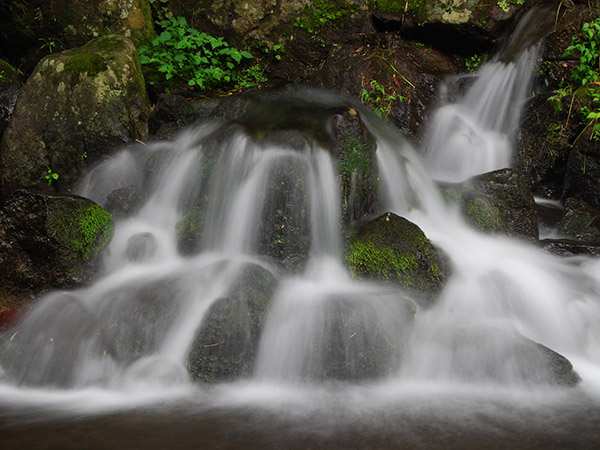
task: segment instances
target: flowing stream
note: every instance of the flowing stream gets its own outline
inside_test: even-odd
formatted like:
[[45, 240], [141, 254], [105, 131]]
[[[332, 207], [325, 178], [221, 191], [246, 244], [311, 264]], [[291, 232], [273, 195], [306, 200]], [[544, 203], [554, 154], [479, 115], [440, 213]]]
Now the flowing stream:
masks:
[[[279, 438], [262, 443], [266, 447], [376, 448], [395, 448], [389, 439], [402, 435], [407, 448], [444, 448], [441, 439], [452, 439], [452, 429], [472, 432], [470, 444], [493, 447], [487, 433], [514, 445], [512, 432], [540, 441], [548, 432], [580, 433], [576, 443], [588, 444], [600, 406], [600, 260], [581, 258], [557, 258], [528, 243], [478, 233], [465, 224], [458, 211], [444, 204], [435, 181], [460, 181], [477, 174], [508, 166], [521, 105], [529, 91], [537, 47], [525, 49], [513, 62], [492, 61], [470, 78], [465, 92], [439, 108], [430, 126], [424, 158], [390, 127], [352, 101], [334, 98], [335, 106], [356, 109], [377, 141], [377, 166], [386, 209], [415, 222], [448, 257], [453, 272], [434, 307], [414, 307], [407, 292], [353, 279], [344, 265], [339, 178], [336, 161], [318, 139], [293, 146], [275, 140], [261, 143], [237, 125], [209, 121], [181, 132], [174, 140], [127, 148], [88, 173], [77, 192], [102, 204], [115, 188], [144, 193], [136, 214], [116, 219], [115, 235], [104, 255], [104, 272], [96, 283], [84, 289], [49, 294], [12, 330], [0, 373], [0, 425], [40, 422], [54, 418], [111, 416], [121, 419], [131, 409], [144, 418], [140, 430], [169, 426], [178, 432], [173, 445], [182, 447], [191, 426], [208, 437], [218, 429], [234, 448], [244, 446], [218, 427], [227, 420], [233, 431], [260, 441], [256, 428], [267, 427]], [[249, 266], [277, 280], [250, 372], [239, 380], [213, 385], [193, 382], [187, 369], [199, 327], [217, 301], [234, 295], [235, 286], [245, 283]], [[549, 380], [542, 352], [536, 342], [569, 358], [582, 381], [575, 387], [558, 387]], [[283, 232], [304, 260], [282, 260], [265, 256]], [[189, 248], [183, 248], [177, 231], [192, 210], [202, 237]], [[332, 94], [308, 90], [315, 104], [331, 107]], [[375, 352], [384, 362], [376, 372], [366, 367]], [[285, 217], [285, 227], [272, 231], [270, 217]], [[52, 436], [52, 429], [40, 427], [40, 440]], [[348, 437], [342, 444], [332, 438], [337, 432]], [[295, 444], [285, 434], [305, 436]], [[160, 444], [141, 440], [147, 449]], [[162, 414], [178, 417], [169, 422]], [[334, 335], [336, 350], [329, 347]], [[225, 418], [214, 413], [226, 410]]]

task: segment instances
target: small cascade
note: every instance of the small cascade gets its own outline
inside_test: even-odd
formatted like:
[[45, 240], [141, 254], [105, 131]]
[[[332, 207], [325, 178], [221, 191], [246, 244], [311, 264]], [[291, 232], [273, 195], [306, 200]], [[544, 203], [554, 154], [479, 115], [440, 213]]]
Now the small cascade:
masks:
[[[535, 41], [530, 40], [529, 31], [539, 19], [532, 9], [524, 18], [503, 51], [495, 59], [484, 65], [476, 74], [464, 75], [450, 79], [442, 89], [441, 96], [444, 103], [436, 110], [426, 133], [427, 139], [425, 161], [431, 176], [438, 181], [451, 182], [461, 182], [475, 175], [510, 166], [512, 161], [512, 142], [519, 125], [523, 104], [530, 94], [532, 84], [541, 46], [539, 38]], [[515, 55], [514, 60], [506, 60], [506, 55]], [[530, 45], [523, 49], [524, 42]]]

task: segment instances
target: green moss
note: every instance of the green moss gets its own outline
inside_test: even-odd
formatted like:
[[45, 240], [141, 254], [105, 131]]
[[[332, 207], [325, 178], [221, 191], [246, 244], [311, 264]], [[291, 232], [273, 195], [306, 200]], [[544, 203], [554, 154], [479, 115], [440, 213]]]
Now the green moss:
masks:
[[79, 73], [87, 73], [88, 76], [92, 77], [106, 70], [107, 68], [104, 58], [97, 54], [93, 53], [82, 53], [71, 56], [65, 64], [64, 70], [77, 76]]
[[376, 246], [372, 242], [359, 240], [351, 244], [348, 252], [345, 257], [346, 260], [349, 265], [351, 273], [354, 277], [361, 275], [376, 275], [386, 280], [394, 277], [405, 281], [405, 284], [409, 286], [413, 284], [412, 279], [406, 275], [417, 269], [417, 262], [414, 256], [404, 256], [390, 248]]
[[65, 252], [70, 254], [75, 258], [81, 258], [84, 262], [103, 249], [111, 239], [114, 231], [114, 225], [111, 214], [96, 204], [78, 204], [74, 202], [69, 202], [56, 208], [50, 216], [48, 227], [51, 235], [58, 239], [66, 246]]
[[292, 20], [293, 25], [303, 29], [314, 37], [327, 26], [331, 26], [334, 21], [350, 15], [357, 11], [356, 7], [347, 3], [342, 0], [314, 0], [307, 5], [300, 11], [299, 15]]
[[465, 201], [464, 208], [465, 212], [469, 219], [481, 230], [489, 233], [497, 231], [502, 228], [502, 220], [499, 211], [488, 201], [482, 197], [473, 197]]
[[376, 9], [384, 13], [393, 14], [404, 14], [405, 11], [420, 21], [426, 17], [427, 13], [427, 0], [408, 0], [408, 2], [395, 0], [371, 0], [371, 4], [376, 7]]
[[353, 174], [357, 174], [365, 176], [368, 175], [370, 164], [369, 157], [367, 153], [367, 146], [365, 142], [355, 137], [348, 137], [341, 142], [343, 153], [341, 159], [340, 167], [343, 174], [349, 176]]

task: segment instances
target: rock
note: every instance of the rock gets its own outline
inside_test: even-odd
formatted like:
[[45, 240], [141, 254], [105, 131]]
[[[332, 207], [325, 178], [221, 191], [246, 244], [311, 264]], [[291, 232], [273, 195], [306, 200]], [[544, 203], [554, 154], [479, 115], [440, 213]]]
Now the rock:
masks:
[[[149, 112], [149, 105], [135, 47], [129, 39], [118, 36], [107, 36], [91, 41], [83, 47], [48, 56], [39, 63], [21, 91], [10, 125], [6, 130], [0, 144], [1, 172], [6, 197], [19, 187], [66, 191], [78, 179], [83, 169], [94, 163], [118, 146], [144, 137], [147, 133], [146, 123]], [[58, 174], [58, 178], [48, 178], [49, 174]]]
[[129, 261], [138, 262], [143, 262], [153, 257], [157, 250], [158, 245], [155, 236], [151, 233], [147, 232], [145, 233], [141, 233], [131, 236], [127, 242], [126, 255]]
[[206, 314], [197, 334], [188, 357], [187, 366], [194, 381], [208, 382], [229, 381], [252, 375], [254, 367], [254, 361], [257, 354], [259, 342], [271, 298], [277, 286], [277, 280], [270, 272], [255, 264], [249, 264], [242, 268], [240, 274], [231, 286], [229, 295], [215, 301]]
[[431, 1], [415, 0], [404, 2], [385, 0], [374, 0], [368, 4], [377, 29], [383, 31], [400, 31], [405, 37], [432, 44], [437, 47], [457, 53], [472, 54], [497, 46], [518, 15], [526, 9], [539, 2], [506, 0], [501, 2], [492, 2], [477, 0], [470, 1], [464, 0], [435, 0]]
[[564, 216], [560, 222], [558, 228], [559, 233], [572, 239], [577, 241], [590, 242], [597, 242], [600, 246], [600, 210], [591, 206], [580, 200], [570, 198], [565, 201], [565, 212]]
[[66, 288], [80, 286], [93, 278], [99, 269], [99, 255], [111, 239], [114, 227], [110, 214], [92, 201], [80, 197], [65, 195], [48, 195], [17, 191], [10, 199], [0, 213], [0, 310], [20, 307], [32, 299], [35, 295], [53, 288]]
[[571, 362], [566, 358], [553, 350], [538, 343], [534, 343], [541, 352], [542, 358], [545, 362], [547, 366], [548, 376], [548, 381], [552, 384], [571, 387], [579, 383], [581, 379], [577, 373], [573, 369]]
[[475, 177], [460, 185], [447, 186], [442, 189], [444, 196], [452, 203], [457, 203], [469, 223], [476, 228], [486, 233], [499, 233], [528, 240], [537, 241], [539, 234], [536, 209], [533, 197], [520, 174], [515, 169], [502, 169]]
[[592, 138], [590, 129], [588, 129], [573, 145], [568, 157], [564, 185], [563, 198], [572, 197], [583, 200], [596, 208], [600, 208], [600, 185], [597, 183], [600, 178], [600, 141]]
[[368, 38], [358, 43], [337, 46], [332, 50], [323, 64], [307, 81], [307, 85], [337, 90], [358, 99], [378, 115], [389, 120], [414, 142], [419, 142], [423, 125], [427, 120], [428, 109], [435, 101], [438, 88], [444, 77], [459, 72], [455, 63], [440, 52], [427, 47], [405, 42], [388, 35], [376, 38]]
[[334, 139], [334, 151], [338, 155], [343, 200], [342, 207], [343, 211], [342, 222], [345, 226], [365, 221], [373, 216], [381, 206], [381, 200], [379, 196], [379, 183], [376, 156], [376, 142], [374, 137], [368, 130], [356, 110], [349, 109], [339, 114], [334, 115], [331, 120]]
[[150, 134], [158, 138], [167, 138], [183, 127], [191, 124], [195, 121], [200, 119], [207, 118], [218, 103], [213, 100], [206, 100], [194, 103], [179, 95], [167, 94], [160, 94], [157, 99], [154, 107], [148, 121], [148, 125]]
[[436, 249], [418, 226], [392, 213], [387, 213], [357, 228], [348, 238], [345, 259], [353, 276], [358, 278], [379, 280], [389, 284], [401, 286], [420, 294], [426, 303], [431, 304], [442, 289], [443, 283], [446, 276], [444, 265]]
[[141, 200], [139, 195], [133, 186], [129, 186], [127, 187], [119, 188], [112, 191], [108, 194], [106, 203], [104, 204], [104, 208], [110, 212], [115, 218], [120, 218], [130, 216], [137, 211], [141, 206]]
[[2, 60], [0, 60], [0, 140], [3, 133], [10, 121], [21, 87], [18, 76], [18, 71], [9, 64]]
[[558, 256], [568, 257], [575, 256], [583, 256], [600, 257], [600, 243], [587, 243], [564, 239], [545, 239], [540, 241], [540, 245], [547, 251]]
[[187, 212], [177, 223], [176, 227], [177, 247], [180, 253], [184, 255], [190, 255], [196, 253], [199, 249], [200, 244], [202, 240], [205, 218], [205, 208], [196, 207]]
[[2, 52], [9, 60], [26, 72], [30, 72], [40, 59], [45, 55], [80, 46], [91, 39], [110, 34], [118, 34], [129, 38], [137, 45], [150, 41], [155, 34], [148, 0], [128, 0], [124, 1], [102, 0], [54, 0], [50, 2], [38, 0], [31, 1], [15, 0], [0, 8], [0, 42], [3, 41]]
[[315, 330], [316, 336], [311, 347], [312, 361], [309, 365], [309, 372], [305, 374], [309, 379], [363, 380], [378, 379], [396, 373], [401, 366], [416, 311], [415, 305], [410, 299], [394, 293], [373, 292], [363, 297], [359, 294], [342, 296], [328, 300], [324, 305], [321, 315], [315, 322], [322, 324], [323, 330]]

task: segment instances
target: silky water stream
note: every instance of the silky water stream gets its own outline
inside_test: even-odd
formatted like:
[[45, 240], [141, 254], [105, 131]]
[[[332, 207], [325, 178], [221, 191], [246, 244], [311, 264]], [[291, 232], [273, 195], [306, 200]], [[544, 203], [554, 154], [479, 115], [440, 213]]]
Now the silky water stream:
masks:
[[[484, 66], [464, 95], [440, 108], [430, 126], [424, 159], [399, 134], [353, 101], [320, 91], [301, 91], [282, 98], [315, 111], [356, 110], [377, 140], [378, 171], [385, 208], [416, 223], [447, 256], [453, 271], [435, 304], [428, 308], [413, 305], [410, 292], [353, 279], [344, 266], [339, 177], [335, 159], [317, 138], [289, 144], [279, 139], [259, 141], [237, 123], [208, 122], [185, 130], [172, 140], [127, 148], [97, 167], [82, 180], [79, 193], [102, 204], [117, 187], [145, 193], [136, 214], [117, 220], [115, 234], [104, 256], [104, 273], [95, 284], [84, 289], [49, 294], [8, 334], [12, 340], [3, 350], [0, 378], [0, 441], [2, 448], [450, 448], [597, 448], [600, 435], [600, 260], [557, 258], [527, 243], [477, 233], [464, 224], [460, 214], [442, 202], [435, 180], [456, 181], [509, 164], [513, 129], [518, 125], [518, 107], [526, 95], [536, 49], [531, 47], [512, 63], [496, 61]], [[246, 282], [249, 269], [277, 280], [249, 371], [235, 381], [210, 384], [193, 381], [188, 370], [197, 332], [212, 305]], [[573, 388], [550, 383], [540, 352], [537, 342], [569, 358], [582, 380]], [[263, 251], [266, 242], [274, 239], [268, 218], [285, 215], [286, 240], [305, 260], [276, 262]], [[201, 240], [184, 249], [176, 232], [189, 210], [200, 214]], [[382, 371], [363, 372], [365, 355], [380, 354]], [[341, 349], [333, 354], [325, 344], [334, 333]], [[274, 123], [279, 120], [277, 108], [269, 113]]]

